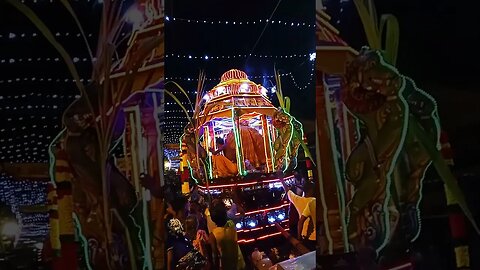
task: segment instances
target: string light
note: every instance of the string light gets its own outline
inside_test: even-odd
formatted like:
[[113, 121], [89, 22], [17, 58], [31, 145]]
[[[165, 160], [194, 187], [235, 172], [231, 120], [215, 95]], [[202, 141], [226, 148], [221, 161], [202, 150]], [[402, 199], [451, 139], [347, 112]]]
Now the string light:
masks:
[[[4, 58], [0, 59], [0, 64], [14, 64], [22, 62], [60, 62], [61, 60], [60, 58], [56, 57], [30, 57], [26, 58]], [[86, 57], [73, 57], [73, 61], [74, 63], [81, 62], [90, 62], [90, 59]], [[113, 57], [112, 60], [116, 60]], [[94, 60], [96, 60], [95, 57]]]
[[[67, 78], [46, 78], [30, 77], [18, 78], [18, 77], [14, 79], [8, 79], [0, 80], [0, 84], [8, 84], [15, 83], [23, 81], [26, 82], [26, 81], [55, 82], [62, 82], [66, 83], [70, 82], [75, 83], [75, 79]], [[82, 79], [84, 78], [80, 79], [80, 82], [91, 82], [91, 79]]]
[[166, 22], [179, 22], [193, 24], [217, 25], [245, 26], [246, 25], [258, 25], [262, 26], [266, 23], [274, 25], [287, 26], [292, 27], [311, 28], [315, 28], [315, 24], [312, 24], [304, 22], [291, 22], [280, 20], [276, 20], [262, 19], [251, 21], [237, 21], [215, 20], [202, 20], [182, 18], [166, 16], [165, 19]]
[[[198, 78], [192, 77], [166, 77], [166, 80], [173, 80], [192, 81], [198, 81]], [[248, 76], [250, 80], [251, 79], [271, 79], [275, 77], [275, 75], [257, 75], [255, 76]], [[205, 78], [206, 81], [217, 81], [221, 80], [217, 77], [213, 78]], [[291, 75], [291, 72], [287, 72], [289, 73], [284, 73], [280, 74], [280, 76], [285, 77]]]
[[241, 54], [223, 55], [211, 56], [213, 55], [201, 56], [193, 56], [190, 54], [183, 54], [172, 53], [164, 55], [166, 58], [189, 59], [201, 59], [205, 60], [218, 59], [236, 59], [252, 57], [262, 58], [279, 59], [287, 59], [306, 58], [310, 58], [316, 53], [302, 53], [286, 55], [276, 55], [254, 54]]
[[16, 179], [4, 173], [0, 173], [0, 202], [11, 207], [11, 210], [16, 217], [21, 229], [19, 241], [20, 245], [39, 243], [47, 236], [49, 231], [48, 224], [48, 213], [23, 213], [19, 210], [21, 206], [40, 205], [45, 205], [46, 201], [46, 182], [29, 179]]
[[292, 73], [290, 73], [290, 78], [291, 78], [293, 83], [298, 89], [302, 90], [306, 90], [312, 83], [314, 78], [315, 70], [315, 66], [313, 65], [310, 71], [310, 75], [308, 81], [304, 86], [300, 86], [295, 79]]
[[[6, 34], [0, 34], [0, 39], [8, 39], [12, 40], [17, 38], [24, 39], [42, 37], [44, 36], [40, 33], [39, 32], [23, 33], [14, 33], [10, 32]], [[55, 38], [56, 37], [70, 37], [83, 38], [81, 34], [82, 33], [72, 33], [68, 32], [60, 33], [62, 32], [58, 32], [54, 33]], [[123, 32], [119, 34], [123, 37], [130, 35], [132, 33], [128, 32]], [[91, 37], [96, 38], [93, 33], [86, 33], [86, 37], [93, 38]]]

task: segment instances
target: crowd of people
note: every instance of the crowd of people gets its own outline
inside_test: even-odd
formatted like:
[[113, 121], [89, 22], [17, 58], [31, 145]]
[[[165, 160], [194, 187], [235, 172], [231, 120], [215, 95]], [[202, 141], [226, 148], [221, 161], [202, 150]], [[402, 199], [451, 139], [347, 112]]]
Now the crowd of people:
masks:
[[[167, 233], [166, 242], [166, 255], [167, 269], [196, 269], [200, 270], [213, 269], [246, 269], [248, 263], [240, 248], [235, 223], [244, 216], [245, 210], [240, 198], [239, 190], [234, 190], [229, 194], [230, 202], [219, 198], [208, 200], [198, 193], [198, 188], [194, 185], [187, 197], [179, 192], [171, 194], [166, 198], [167, 202], [166, 214], [164, 220]], [[312, 251], [316, 249], [315, 209], [314, 184], [302, 178], [305, 183], [299, 187], [295, 185], [291, 187], [283, 182], [287, 198], [291, 201], [290, 218], [290, 232], [303, 246]]]
[[191, 200], [181, 195], [176, 195], [168, 204], [167, 213], [165, 217], [167, 232], [166, 252], [167, 256], [167, 269], [226, 269], [227, 264], [229, 269], [245, 269], [245, 261], [237, 241], [237, 234], [234, 222], [229, 217], [229, 210], [223, 201], [219, 199], [212, 200], [208, 206], [201, 200]]

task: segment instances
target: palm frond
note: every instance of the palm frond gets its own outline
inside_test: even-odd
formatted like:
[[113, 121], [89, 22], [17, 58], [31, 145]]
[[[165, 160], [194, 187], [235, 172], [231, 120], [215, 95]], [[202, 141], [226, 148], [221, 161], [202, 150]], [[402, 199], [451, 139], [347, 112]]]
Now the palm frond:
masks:
[[458, 184], [445, 161], [438, 150], [433, 142], [427, 135], [424, 131], [420, 124], [414, 119], [412, 119], [412, 126], [414, 134], [418, 137], [420, 141], [429, 153], [432, 160], [433, 164], [437, 171], [441, 179], [444, 181], [445, 185], [464, 213], [467, 218], [471, 223], [476, 232], [480, 235], [480, 230], [478, 227], [474, 217], [469, 208], [465, 198]]
[[276, 95], [279, 102], [280, 107], [284, 109], [285, 107], [284, 97], [283, 96], [281, 82], [281, 78], [279, 73], [275, 68], [274, 70], [275, 78], [277, 86], [276, 87]]
[[165, 84], [167, 84], [171, 83], [175, 85], [187, 99], [192, 111], [194, 111], [193, 105], [187, 93], [184, 89], [183, 87], [182, 87], [177, 83], [173, 81], [170, 81]]
[[314, 161], [314, 158], [309, 149], [307, 144], [303, 141], [303, 138], [299, 138], [301, 143], [301, 146], [304, 151], [305, 157], [309, 158], [311, 162], [312, 162], [315, 167], [316, 167], [316, 165]]
[[385, 14], [381, 16], [380, 29], [380, 37], [382, 38], [385, 32], [385, 39], [384, 54], [386, 59], [388, 63], [394, 66], [396, 65], [398, 51], [399, 41], [399, 24], [397, 19], [394, 15], [390, 14]]
[[284, 108], [287, 113], [290, 113], [291, 101], [289, 97], [285, 97], [284, 100], [285, 108]]
[[188, 120], [192, 125], [194, 124], [191, 117], [190, 116], [187, 110], [183, 104], [174, 94], [167, 90], [164, 90], [169, 96], [173, 98], [176, 103], [181, 107], [185, 114]]
[[378, 28], [376, 28], [376, 23], [372, 17], [372, 14], [370, 14], [368, 9], [362, 1], [363, 0], [355, 0], [353, 1], [355, 5], [361, 20], [370, 48], [374, 49], [375, 50], [380, 50], [381, 48], [381, 44], [378, 32]]

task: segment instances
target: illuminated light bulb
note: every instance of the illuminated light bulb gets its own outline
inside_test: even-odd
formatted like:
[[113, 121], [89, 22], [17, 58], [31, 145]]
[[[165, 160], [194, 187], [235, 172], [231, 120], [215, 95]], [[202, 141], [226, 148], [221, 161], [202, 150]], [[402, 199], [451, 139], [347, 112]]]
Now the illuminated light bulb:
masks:
[[240, 223], [236, 223], [236, 227], [237, 229], [241, 229], [242, 228], [242, 224]]
[[247, 83], [243, 83], [240, 87], [240, 91], [243, 92], [247, 92], [249, 88], [249, 85]]
[[141, 11], [140, 11], [134, 6], [132, 6], [125, 14], [125, 21], [133, 25], [133, 28], [136, 29], [140, 27], [140, 26], [144, 21], [143, 15]]
[[270, 223], [274, 223], [275, 222], [275, 218], [271, 216], [269, 218], [268, 216], [268, 220]]
[[283, 220], [285, 217], [286, 216], [282, 213], [277, 216], [277, 217], [279, 220]]
[[249, 222], [248, 225], [249, 227], [253, 228], [257, 225], [256, 224], [253, 220]]
[[203, 98], [203, 100], [208, 101], [210, 98], [211, 97], [207, 94], [205, 94]]
[[167, 15], [165, 18], [166, 21], [169, 21], [170, 19]]
[[216, 89], [217, 91], [217, 95], [225, 94], [226, 92], [226, 91], [225, 87], [221, 86]]
[[267, 95], [268, 91], [265, 87], [262, 86], [261, 89], [261, 94], [265, 96]]
[[274, 93], [276, 92], [276, 86], [274, 86], [271, 88], [271, 92]]

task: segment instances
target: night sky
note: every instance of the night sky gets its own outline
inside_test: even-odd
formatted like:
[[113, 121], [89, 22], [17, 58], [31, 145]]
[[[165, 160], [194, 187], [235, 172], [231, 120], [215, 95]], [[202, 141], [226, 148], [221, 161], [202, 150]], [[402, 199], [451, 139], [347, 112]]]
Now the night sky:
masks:
[[[397, 0], [376, 1], [378, 13], [393, 13], [400, 21], [400, 44], [398, 66], [403, 73], [415, 79], [418, 85], [433, 95], [438, 101], [443, 127], [449, 132], [458, 161], [469, 166], [479, 160], [474, 155], [480, 151], [480, 107], [478, 103], [480, 96], [476, 80], [479, 73], [477, 48], [480, 48], [480, 17], [470, 1], [440, 0], [403, 1]], [[60, 117], [65, 107], [73, 101], [78, 92], [65, 65], [58, 54], [26, 18], [1, 0], [0, 2], [0, 118], [2, 122], [0, 129], [0, 161], [47, 162], [47, 145], [61, 129]], [[254, 50], [252, 50], [266, 23], [245, 26], [196, 24], [172, 20], [166, 23], [166, 54], [177, 54], [203, 56], [246, 54], [275, 55], [305, 54], [314, 51], [314, 29], [303, 27], [287, 27], [281, 24], [269, 24]], [[299, 118], [310, 119], [313, 115], [313, 83], [308, 84], [311, 80], [312, 63], [305, 58], [280, 59], [252, 57], [246, 62], [244, 57], [232, 59], [182, 59], [170, 57], [166, 59], [166, 77], [197, 78], [200, 69], [205, 69], [207, 78], [218, 79], [223, 72], [231, 68], [242, 68], [251, 76], [272, 75], [274, 64], [282, 73], [291, 72], [297, 84], [289, 76], [283, 77], [284, 93], [292, 98], [292, 109]], [[212, 21], [222, 20], [251, 21], [266, 20], [279, 2], [275, 0], [256, 1], [241, 1], [231, 8], [231, 1], [204, 1], [166, 0], [166, 15], [171, 17]], [[76, 63], [82, 78], [88, 80], [90, 73], [88, 54], [73, 21], [61, 4], [55, 1], [43, 0], [26, 0], [25, 4], [32, 8], [48, 25], [73, 58], [78, 58]], [[327, 0], [326, 4], [328, 13], [332, 16], [332, 24], [339, 29], [343, 38], [356, 49], [366, 44], [361, 24], [352, 1]], [[314, 23], [314, 1], [282, 0], [271, 20]], [[87, 34], [93, 48], [96, 44], [101, 7], [97, 1], [72, 1], [73, 6]], [[171, 113], [166, 123], [178, 134], [184, 125], [183, 113]], [[192, 81], [173, 79], [193, 93], [196, 84]], [[254, 78], [255, 82], [271, 87], [270, 79]], [[214, 86], [218, 81], [207, 81], [206, 89]], [[166, 108], [173, 111], [180, 109], [171, 105]], [[298, 89], [307, 85], [307, 89]]]
[[[315, 27], [295, 26], [290, 23], [315, 24], [315, 2], [311, 0], [306, 1], [286, 0], [281, 1], [271, 20], [276, 21], [289, 22], [288, 26], [276, 23], [270, 23], [261, 37], [262, 31], [266, 25], [265, 20], [269, 18], [279, 1], [244, 1], [236, 2], [233, 6], [231, 1], [192, 1], [174, 0], [166, 2], [166, 15], [170, 20], [166, 22], [166, 54], [200, 56], [204, 59], [175, 58], [168, 56], [166, 60], [166, 77], [178, 83], [191, 93], [195, 92], [196, 86], [196, 81], [188, 81], [188, 78], [196, 79], [201, 69], [205, 70], [208, 79], [204, 90], [210, 90], [218, 83], [222, 74], [226, 71], [233, 68], [244, 70], [253, 82], [260, 83], [270, 89], [275, 83], [274, 78], [255, 78], [255, 76], [268, 76], [274, 74], [274, 65], [282, 74], [291, 72], [296, 84], [290, 76], [282, 77], [283, 94], [290, 97], [292, 101], [292, 113], [300, 119], [314, 119], [315, 115], [313, 70], [314, 62], [309, 60], [308, 53], [315, 53]], [[281, 58], [243, 57], [251, 53], [259, 55], [278, 56], [301, 54], [308, 56], [303, 57]], [[167, 112], [167, 125], [180, 125], [176, 118], [170, 119], [173, 123], [168, 122], [170, 117]], [[214, 24], [204, 23], [187, 23], [187, 19], [214, 22]], [[214, 56], [229, 56], [238, 55], [234, 58], [215, 59]], [[219, 24], [218, 21], [230, 21], [229, 24], [223, 23]], [[167, 110], [179, 110], [172, 107], [167, 106]], [[181, 117], [180, 113], [171, 117]], [[276, 100], [276, 96], [272, 95], [272, 100]], [[205, 60], [206, 55], [209, 59]]]
[[[4, 1], [0, 1], [0, 154], [0, 162], [48, 162], [48, 146], [53, 139], [62, 129], [61, 117], [64, 110], [79, 94], [71, 75], [59, 54], [28, 19], [22, 14]], [[91, 77], [91, 66], [87, 49], [79, 35], [79, 31], [70, 15], [59, 1], [40, 0], [36, 1], [30, 0], [23, 2], [29, 7], [42, 19], [73, 59], [80, 75], [85, 83]], [[90, 45], [95, 49], [98, 34], [101, 6], [95, 1], [72, 1], [72, 5], [83, 26]]]

